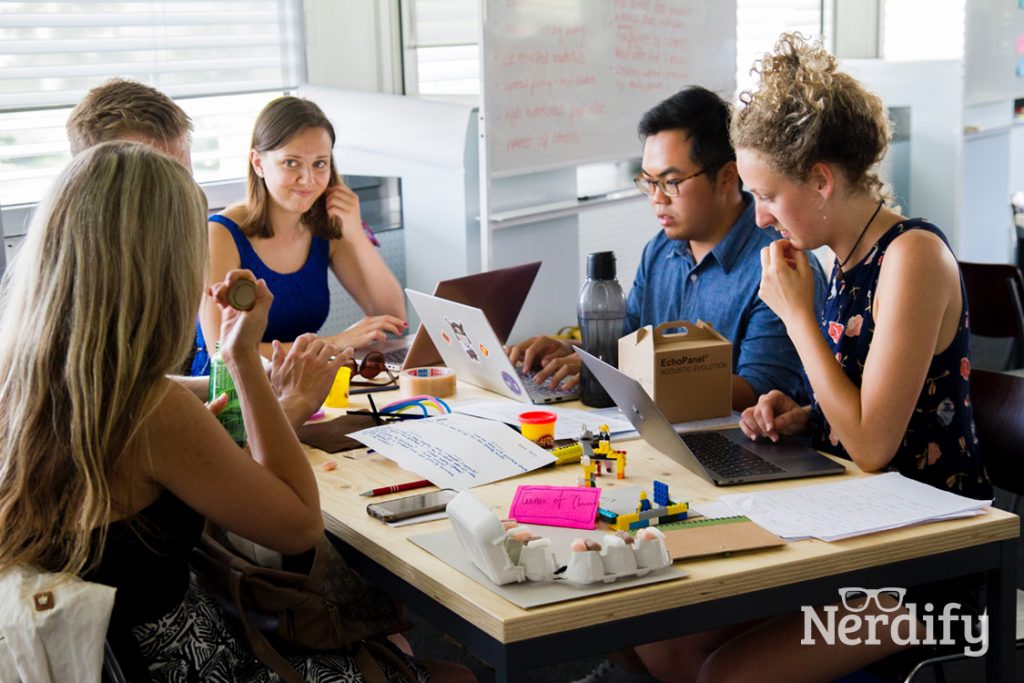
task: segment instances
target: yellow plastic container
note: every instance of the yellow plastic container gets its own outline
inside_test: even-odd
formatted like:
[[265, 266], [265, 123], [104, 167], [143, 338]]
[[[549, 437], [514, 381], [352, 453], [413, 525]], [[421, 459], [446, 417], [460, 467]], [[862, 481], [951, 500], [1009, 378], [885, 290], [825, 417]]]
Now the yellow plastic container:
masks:
[[519, 414], [518, 418], [520, 422], [521, 432], [524, 437], [535, 442], [543, 436], [547, 436], [554, 437], [554, 432], [557, 415], [551, 412], [545, 411], [528, 411]]
[[324, 402], [325, 406], [331, 408], [344, 408], [348, 406], [348, 396], [350, 381], [351, 371], [349, 367], [343, 365], [338, 371], [335, 377], [330, 391]]

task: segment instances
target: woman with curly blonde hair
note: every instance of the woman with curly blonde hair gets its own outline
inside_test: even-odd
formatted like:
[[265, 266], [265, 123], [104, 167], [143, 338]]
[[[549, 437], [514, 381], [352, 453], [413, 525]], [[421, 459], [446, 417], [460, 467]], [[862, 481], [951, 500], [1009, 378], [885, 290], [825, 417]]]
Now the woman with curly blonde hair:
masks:
[[[956, 260], [940, 230], [923, 219], [903, 217], [891, 203], [874, 169], [886, 153], [891, 135], [884, 103], [849, 75], [838, 71], [835, 57], [798, 34], [782, 34], [774, 50], [754, 67], [761, 77], [757, 91], [742, 93], [731, 131], [741, 178], [755, 197], [757, 225], [775, 227], [784, 237], [762, 250], [761, 298], [782, 320], [804, 366], [814, 399], [805, 407], [779, 391], [771, 391], [743, 413], [740, 426], [750, 438], [769, 438], [810, 432], [817, 448], [851, 460], [865, 472], [893, 470], [936, 487], [976, 498], [992, 497], [975, 438], [969, 394], [969, 338], [966, 299]], [[875, 615], [885, 624], [908, 610], [888, 595], [864, 605], [846, 602], [857, 611], [861, 630], [848, 636], [865, 640], [875, 631], [876, 644], [802, 645], [804, 615], [800, 613], [638, 647], [637, 652], [657, 678], [668, 681], [832, 681], [908, 646], [895, 643], [890, 628], [869, 628]], [[960, 580], [909, 588], [906, 602], [940, 605], [954, 602], [970, 613], [979, 607], [975, 581]], [[805, 251], [827, 245], [836, 256], [824, 306], [815, 311], [812, 273]], [[843, 604], [835, 606], [837, 622], [851, 611]]]

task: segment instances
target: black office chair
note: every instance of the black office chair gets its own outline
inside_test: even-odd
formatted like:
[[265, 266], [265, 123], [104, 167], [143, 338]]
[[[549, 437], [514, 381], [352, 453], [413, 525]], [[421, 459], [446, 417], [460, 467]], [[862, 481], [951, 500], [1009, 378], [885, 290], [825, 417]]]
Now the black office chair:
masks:
[[966, 289], [969, 311], [969, 321], [972, 337], [1008, 338], [1013, 341], [1005, 363], [995, 369], [1010, 369], [1024, 367], [1024, 279], [1019, 268], [1015, 265], [959, 262]]
[[[1024, 377], [981, 370], [971, 370], [971, 400], [974, 407], [976, 430], [986, 468], [993, 485], [1011, 495], [1011, 501], [1005, 507], [1019, 516], [1021, 498], [1024, 494]], [[937, 656], [919, 660], [903, 679], [904, 683], [911, 683], [920, 674], [928, 670], [934, 671], [936, 680], [942, 683], [946, 680], [943, 671], [946, 664], [967, 659], [962, 653]], [[1016, 590], [1017, 621], [1016, 644], [1018, 650], [1024, 647], [1024, 591]]]

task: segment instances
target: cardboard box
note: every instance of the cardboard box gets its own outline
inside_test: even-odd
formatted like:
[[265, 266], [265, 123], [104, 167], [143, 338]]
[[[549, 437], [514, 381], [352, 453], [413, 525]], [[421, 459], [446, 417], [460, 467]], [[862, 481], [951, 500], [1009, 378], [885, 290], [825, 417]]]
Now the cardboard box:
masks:
[[673, 321], [655, 327], [647, 326], [620, 338], [618, 343], [619, 369], [638, 380], [670, 421], [676, 423], [727, 416], [731, 413], [732, 344], [705, 322]]

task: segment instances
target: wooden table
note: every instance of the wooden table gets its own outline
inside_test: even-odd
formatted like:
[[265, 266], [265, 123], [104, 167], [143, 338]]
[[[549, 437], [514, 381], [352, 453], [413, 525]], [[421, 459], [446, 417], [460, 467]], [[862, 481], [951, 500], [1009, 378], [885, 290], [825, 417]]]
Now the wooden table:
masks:
[[[813, 540], [791, 543], [779, 549], [678, 563], [691, 574], [687, 578], [526, 610], [513, 605], [407, 540], [409, 536], [450, 528], [447, 519], [393, 529], [365, 514], [366, 499], [358, 493], [377, 486], [420, 479], [379, 455], [367, 455], [364, 450], [332, 455], [309, 449], [319, 483], [326, 528], [350, 547], [344, 550], [352, 565], [494, 667], [498, 681], [521, 681], [526, 670], [646, 642], [798, 610], [801, 605], [836, 603], [839, 587], [909, 586], [979, 572], [985, 573], [989, 597], [990, 643], [987, 668], [989, 681], [1014, 681], [1015, 555], [1020, 519], [997, 508], [974, 518], [934, 523], [829, 543]], [[797, 486], [838, 480], [830, 477], [719, 488], [697, 477], [639, 440], [613, 442], [628, 452], [627, 480], [602, 477], [600, 486], [649, 486], [652, 479], [668, 482], [674, 499], [696, 502], [729, 493]], [[472, 490], [501, 517], [506, 517], [515, 487], [521, 484], [574, 485], [580, 467], [563, 465]], [[500, 397], [461, 385], [456, 399], [486, 397], [497, 401]], [[338, 469], [326, 473], [318, 465], [328, 459], [338, 462]], [[850, 476], [865, 476], [849, 464]], [[378, 393], [377, 406], [388, 400]]]

